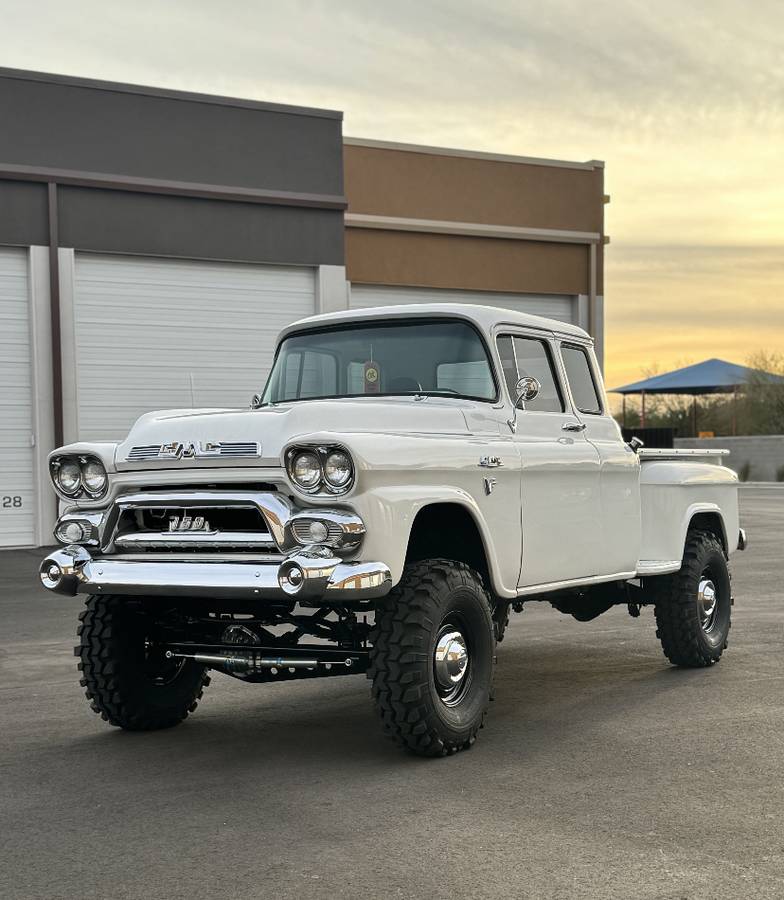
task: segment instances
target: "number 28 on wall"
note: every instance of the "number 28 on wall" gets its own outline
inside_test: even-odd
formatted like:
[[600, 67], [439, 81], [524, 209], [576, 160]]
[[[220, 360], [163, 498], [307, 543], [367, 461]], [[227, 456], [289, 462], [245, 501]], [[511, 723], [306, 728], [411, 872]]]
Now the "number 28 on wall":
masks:
[[20, 508], [23, 506], [23, 502], [22, 497], [18, 495], [14, 496], [9, 496], [7, 495], [2, 497], [1, 505], [3, 509]]

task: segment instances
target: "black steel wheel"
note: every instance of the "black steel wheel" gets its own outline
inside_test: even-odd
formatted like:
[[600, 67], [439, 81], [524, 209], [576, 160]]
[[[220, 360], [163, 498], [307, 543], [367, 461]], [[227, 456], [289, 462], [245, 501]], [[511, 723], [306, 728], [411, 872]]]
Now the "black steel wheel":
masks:
[[195, 710], [204, 688], [211, 682], [204, 666], [186, 659], [169, 659], [149, 640], [150, 622], [139, 603], [131, 598], [115, 596], [89, 596], [81, 616], [78, 631], [80, 641], [75, 650], [82, 676], [81, 682], [92, 709], [110, 724], [128, 730], [152, 730], [170, 727], [179, 723]]
[[727, 560], [720, 542], [712, 533], [692, 530], [688, 535], [681, 569], [676, 573], [657, 579], [655, 610], [657, 630], [665, 656], [675, 665], [683, 667], [706, 667], [718, 661], [727, 645], [731, 621], [732, 594]]
[[401, 746], [421, 756], [443, 756], [471, 746], [484, 719], [491, 694], [495, 660], [495, 629], [490, 602], [480, 576], [465, 564], [437, 558], [407, 565], [400, 583], [378, 604], [374, 629], [370, 636], [372, 646], [368, 676], [372, 679], [372, 695], [386, 733]]

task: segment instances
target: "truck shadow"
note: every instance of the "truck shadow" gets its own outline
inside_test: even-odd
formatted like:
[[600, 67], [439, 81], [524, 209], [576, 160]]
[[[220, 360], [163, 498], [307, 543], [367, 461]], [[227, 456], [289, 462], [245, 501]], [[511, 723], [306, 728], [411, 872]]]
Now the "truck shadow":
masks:
[[[98, 765], [111, 764], [138, 770], [148, 763], [218, 771], [222, 777], [247, 775], [265, 767], [318, 766], [321, 774], [350, 765], [369, 771], [428, 763], [402, 752], [383, 736], [370, 702], [369, 685], [364, 676], [254, 686], [216, 677], [194, 715], [176, 729], [147, 733], [129, 733], [110, 728], [75, 741]], [[628, 647], [605, 648], [593, 658], [586, 658], [585, 650], [553, 643], [528, 645], [523, 641], [499, 651], [500, 662], [486, 727], [472, 752], [455, 758], [501, 758], [510, 753], [518, 764], [543, 753], [556, 758], [571, 741], [590, 734], [592, 741], [613, 740], [607, 730], [622, 734], [630, 728], [661, 721], [663, 728], [679, 711], [685, 691], [694, 702], [707, 689], [713, 670], [682, 671], [669, 666], [655, 654], [630, 653]]]

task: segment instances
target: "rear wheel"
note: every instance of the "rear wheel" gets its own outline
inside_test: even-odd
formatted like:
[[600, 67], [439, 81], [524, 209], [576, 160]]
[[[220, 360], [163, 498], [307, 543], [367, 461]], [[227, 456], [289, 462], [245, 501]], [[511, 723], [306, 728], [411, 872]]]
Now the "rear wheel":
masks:
[[80, 617], [81, 623], [78, 630], [80, 643], [74, 648], [82, 675], [81, 683], [93, 710], [111, 724], [127, 730], [150, 730], [166, 728], [177, 724], [194, 711], [204, 689], [210, 682], [205, 667], [190, 660], [170, 660], [149, 641], [151, 621], [136, 600], [115, 596], [90, 596]]
[[729, 570], [722, 546], [713, 534], [694, 530], [688, 535], [681, 569], [676, 573], [658, 579], [655, 607], [657, 630], [665, 656], [675, 665], [685, 667], [706, 667], [718, 661], [727, 645], [731, 619], [731, 590]]
[[482, 723], [489, 704], [495, 660], [495, 629], [489, 599], [479, 575], [464, 564], [442, 559], [423, 561], [407, 566], [400, 583], [377, 605], [375, 626], [371, 635], [372, 646], [369, 676], [372, 680], [372, 694], [385, 731], [401, 746], [419, 755], [442, 756], [471, 746]]

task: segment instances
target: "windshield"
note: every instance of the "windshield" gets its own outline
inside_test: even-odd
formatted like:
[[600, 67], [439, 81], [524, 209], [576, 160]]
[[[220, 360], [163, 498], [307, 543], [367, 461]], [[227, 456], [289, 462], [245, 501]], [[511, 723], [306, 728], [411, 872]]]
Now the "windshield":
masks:
[[297, 400], [340, 397], [433, 394], [489, 401], [496, 398], [496, 388], [485, 345], [476, 330], [466, 322], [447, 320], [415, 321], [392, 324], [353, 323], [349, 326], [291, 335], [281, 344], [262, 399], [262, 405]]

